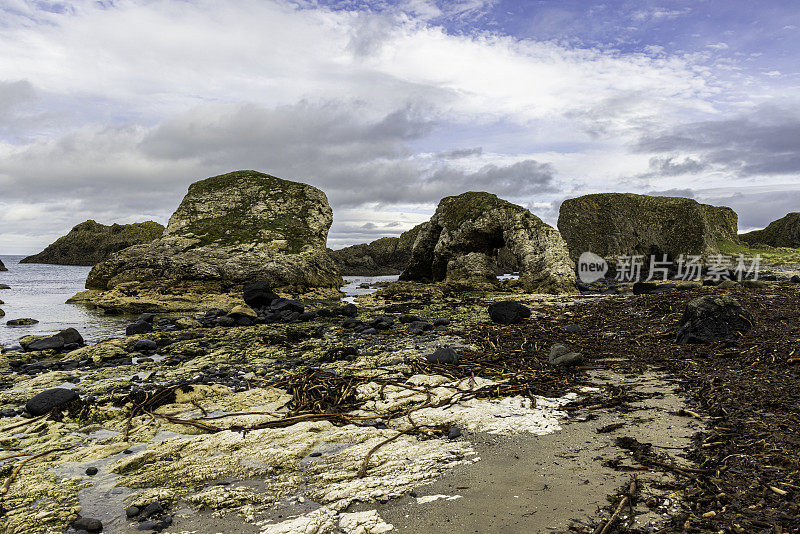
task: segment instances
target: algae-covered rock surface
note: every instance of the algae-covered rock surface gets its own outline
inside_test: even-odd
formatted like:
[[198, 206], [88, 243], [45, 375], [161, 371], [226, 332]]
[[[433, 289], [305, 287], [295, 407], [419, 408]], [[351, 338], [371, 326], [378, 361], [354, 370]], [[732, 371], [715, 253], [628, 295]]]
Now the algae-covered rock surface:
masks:
[[22, 259], [19, 263], [39, 263], [65, 265], [79, 265], [90, 266], [105, 260], [112, 254], [134, 245], [148, 243], [161, 237], [165, 227], [155, 221], [148, 221], [139, 223], [103, 225], [93, 220], [88, 220], [73, 227], [68, 234], [60, 238], [39, 253]]
[[[303, 293], [321, 289], [335, 294], [343, 280], [324, 247], [332, 220], [332, 211], [323, 192], [309, 185], [285, 180], [255, 171], [237, 171], [199, 181], [191, 185], [187, 194], [171, 218], [162, 237], [150, 243], [131, 247], [94, 266], [86, 281], [87, 289], [95, 291], [79, 295], [74, 301], [122, 310], [153, 308], [153, 303], [162, 302], [162, 308], [183, 309], [181, 302], [206, 302], [215, 295], [224, 294], [230, 290], [238, 291], [244, 283], [265, 279], [278, 290], [294, 293]], [[180, 298], [195, 293], [191, 298]]]
[[352, 276], [367, 276], [399, 274], [405, 267], [411, 255], [411, 250], [418, 235], [425, 223], [424, 223], [402, 233], [399, 237], [384, 237], [367, 244], [360, 244], [330, 251], [330, 255], [343, 275]]
[[485, 289], [496, 283], [491, 271], [499, 271], [498, 258], [512, 256], [519, 269], [520, 283], [527, 291], [547, 293], [575, 292], [574, 264], [569, 257], [567, 247], [559, 232], [522, 207], [501, 199], [492, 194], [481, 192], [469, 192], [461, 195], [443, 198], [430, 221], [421, 229], [412, 249], [411, 258], [399, 279], [407, 281], [435, 282], [446, 281], [452, 284]]
[[750, 245], [767, 245], [773, 247], [783, 247], [796, 248], [800, 247], [800, 212], [793, 212], [777, 220], [770, 223], [766, 228], [741, 234], [738, 236], [741, 241]]
[[737, 242], [737, 215], [732, 209], [701, 204], [689, 198], [641, 195], [628, 193], [599, 193], [565, 200], [561, 206], [558, 221], [558, 227], [569, 247], [571, 257], [575, 260], [584, 252], [592, 252], [608, 259], [614, 259], [621, 255], [656, 255], [659, 261], [664, 253], [674, 259], [683, 254], [688, 255], [715, 254], [720, 252], [720, 247], [731, 242]]

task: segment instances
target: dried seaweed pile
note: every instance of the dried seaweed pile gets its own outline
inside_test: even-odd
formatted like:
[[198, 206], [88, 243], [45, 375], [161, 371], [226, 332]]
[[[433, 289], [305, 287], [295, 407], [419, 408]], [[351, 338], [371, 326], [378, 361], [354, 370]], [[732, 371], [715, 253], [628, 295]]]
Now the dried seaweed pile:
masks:
[[[566, 341], [592, 359], [610, 359], [603, 364], [634, 373], [649, 368], [665, 369], [679, 379], [683, 391], [695, 406], [684, 415], [701, 417], [707, 424], [707, 431], [698, 436], [690, 456], [700, 468], [683, 472], [671, 470], [668, 462], [659, 462], [646, 447], [637, 451], [636, 458], [648, 468], [676, 472], [690, 510], [673, 520], [665, 532], [800, 532], [800, 327], [800, 293], [795, 286], [783, 285], [762, 289], [733, 289], [729, 293], [756, 317], [754, 328], [740, 339], [708, 345], [679, 345], [673, 341], [678, 322], [687, 301], [715, 290], [706, 288], [693, 291], [582, 301], [571, 308], [568, 316], [561, 307], [553, 307], [524, 327], [502, 327], [496, 335], [506, 345], [544, 363], [549, 343]], [[562, 327], [577, 322], [584, 332], [570, 334]], [[630, 532], [620, 523], [617, 532]]]

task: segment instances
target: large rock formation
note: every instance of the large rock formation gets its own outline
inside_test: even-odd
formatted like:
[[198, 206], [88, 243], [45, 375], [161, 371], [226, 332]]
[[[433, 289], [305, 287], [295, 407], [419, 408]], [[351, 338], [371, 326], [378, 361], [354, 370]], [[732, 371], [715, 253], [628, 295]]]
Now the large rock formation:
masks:
[[[185, 294], [203, 295], [240, 292], [243, 283], [264, 280], [280, 291], [300, 294], [320, 287], [336, 293], [343, 280], [324, 247], [332, 220], [332, 211], [323, 192], [309, 185], [284, 180], [255, 171], [237, 171], [195, 182], [172, 217], [162, 237], [155, 241], [123, 250], [93, 268], [86, 281], [86, 289], [95, 290], [77, 295], [71, 302], [91, 302], [102, 307], [146, 311], [170, 308], [158, 305], [159, 295], [168, 300], [182, 299], [182, 303], [172, 305], [173, 310], [190, 308]], [[96, 294], [111, 290], [124, 295], [130, 299], [107, 299], [108, 295]]]
[[441, 281], [474, 287], [488, 287], [496, 282], [497, 260], [508, 262], [510, 257], [519, 268], [521, 285], [528, 291], [548, 293], [575, 291], [574, 264], [570, 261], [566, 244], [558, 232], [524, 208], [505, 201], [492, 194], [480, 192], [470, 192], [442, 199], [433, 217], [420, 231], [413, 247], [410, 260], [399, 279], [409, 281]]
[[1, 259], [0, 262], [0, 271], [6, 271], [8, 270], [4, 265]]
[[64, 265], [79, 265], [90, 266], [105, 260], [112, 254], [131, 246], [150, 242], [160, 237], [165, 229], [162, 225], [153, 221], [121, 225], [115, 224], [109, 226], [100, 224], [93, 220], [89, 220], [75, 226], [68, 234], [60, 238], [39, 253], [22, 259], [19, 263], [38, 263]]
[[627, 193], [603, 193], [587, 195], [566, 200], [562, 203], [558, 220], [558, 227], [569, 247], [571, 257], [575, 260], [584, 252], [592, 252], [612, 261], [621, 255], [656, 255], [660, 261], [663, 253], [676, 260], [681, 254], [715, 254], [720, 252], [720, 246], [737, 242], [737, 216], [733, 209], [702, 204], [687, 198], [640, 195]]
[[400, 274], [411, 256], [411, 250], [418, 234], [423, 225], [418, 225], [397, 237], [384, 237], [367, 244], [360, 244], [329, 251], [331, 257], [343, 275], [354, 276], [370, 276]]
[[744, 242], [751, 245], [763, 244], [775, 247], [788, 247], [795, 248], [800, 247], [800, 212], [794, 212], [788, 214], [782, 218], [772, 222], [765, 229], [748, 232], [739, 235], [739, 239]]

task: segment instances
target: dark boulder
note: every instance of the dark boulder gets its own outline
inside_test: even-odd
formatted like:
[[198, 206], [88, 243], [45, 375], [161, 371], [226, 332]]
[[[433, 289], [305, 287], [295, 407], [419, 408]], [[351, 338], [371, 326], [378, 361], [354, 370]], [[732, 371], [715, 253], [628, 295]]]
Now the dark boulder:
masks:
[[130, 324], [126, 327], [126, 335], [133, 335], [150, 333], [154, 331], [152, 324], [144, 321], [137, 321], [136, 323]]
[[398, 320], [402, 323], [409, 323], [421, 321], [424, 320], [420, 317], [415, 315], [405, 314], [407, 315], [401, 315]]
[[38, 324], [39, 321], [31, 318], [22, 318], [20, 319], [16, 319], [7, 321], [7, 326], [28, 326]]
[[489, 306], [488, 311], [490, 317], [493, 322], [501, 324], [513, 324], [520, 323], [531, 316], [531, 310], [527, 307], [515, 301], [500, 301]]
[[64, 339], [57, 335], [46, 338], [37, 339], [27, 344], [26, 349], [30, 351], [59, 350], [65, 346]]
[[81, 335], [76, 329], [72, 328], [68, 328], [58, 333], [57, 336], [61, 337], [64, 341], [66, 345], [74, 344], [84, 345], [84, 340]]
[[677, 343], [710, 343], [732, 339], [750, 330], [753, 324], [751, 314], [746, 310], [734, 299], [727, 295], [707, 295], [690, 301], [686, 306], [676, 337]]
[[301, 315], [305, 310], [304, 305], [300, 302], [295, 300], [283, 299], [278, 299], [277, 301], [272, 303], [270, 308], [273, 312], [277, 312], [281, 313], [287, 311], [292, 312], [296, 312]]
[[34, 416], [38, 416], [43, 415], [49, 412], [53, 409], [62, 407], [71, 402], [79, 398], [78, 394], [71, 389], [61, 388], [54, 388], [46, 390], [30, 399], [25, 406], [26, 411]]
[[409, 325], [407, 332], [412, 335], [417, 335], [422, 333], [433, 329], [433, 325], [431, 323], [424, 321], [414, 321]]
[[449, 347], [442, 347], [425, 357], [428, 362], [433, 363], [454, 364], [458, 364], [458, 356], [455, 350]]
[[103, 525], [101, 521], [97, 519], [91, 518], [80, 518], [72, 523], [72, 528], [79, 531], [82, 530], [89, 532], [101, 532], [103, 529]]
[[243, 299], [247, 305], [255, 309], [270, 306], [273, 301], [280, 298], [272, 289], [269, 283], [265, 281], [259, 281], [245, 285], [243, 289]]
[[358, 313], [358, 309], [356, 305], [351, 303], [349, 303], [337, 309], [337, 313], [344, 316], [349, 317], [355, 317]]
[[155, 318], [155, 314], [146, 312], [139, 315], [137, 322], [142, 322], [153, 323]]
[[386, 330], [390, 328], [394, 325], [394, 320], [390, 317], [380, 316], [373, 319], [369, 322], [369, 326], [377, 330]]
[[568, 367], [578, 365], [583, 363], [584, 359], [581, 353], [574, 352], [567, 346], [560, 343], [552, 345], [548, 358], [549, 363], [554, 366]]
[[157, 350], [158, 346], [156, 342], [148, 339], [143, 339], [136, 342], [133, 348], [134, 351], [145, 352], [153, 352]]

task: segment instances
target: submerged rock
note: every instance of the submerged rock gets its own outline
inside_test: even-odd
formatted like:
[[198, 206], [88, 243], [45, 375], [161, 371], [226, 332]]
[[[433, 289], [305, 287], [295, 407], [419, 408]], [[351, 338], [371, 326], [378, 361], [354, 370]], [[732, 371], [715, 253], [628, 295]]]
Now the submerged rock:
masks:
[[738, 236], [740, 240], [748, 244], [755, 245], [761, 244], [776, 247], [788, 247], [795, 248], [800, 247], [800, 212], [794, 212], [788, 214], [782, 218], [772, 222], [764, 229], [745, 233]]
[[74, 390], [65, 388], [54, 388], [46, 390], [30, 399], [25, 406], [26, 411], [34, 416], [38, 416], [43, 415], [49, 412], [53, 409], [62, 407], [71, 402], [80, 398]]
[[500, 324], [515, 324], [523, 321], [531, 316], [531, 310], [527, 307], [515, 301], [500, 301], [489, 306], [488, 311], [490, 317], [493, 322]]
[[88, 220], [73, 227], [68, 234], [60, 238], [39, 253], [22, 259], [19, 263], [37, 263], [67, 265], [79, 265], [90, 266], [105, 260], [112, 254], [131, 246], [150, 242], [160, 237], [164, 230], [164, 226], [154, 221], [148, 221], [139, 223], [104, 225], [92, 220]]
[[574, 261], [584, 252], [590, 252], [614, 261], [621, 255], [656, 255], [659, 262], [665, 253], [674, 260], [681, 255], [704, 254], [715, 254], [720, 252], [720, 247], [737, 241], [737, 216], [733, 209], [702, 204], [687, 198], [640, 195], [627, 193], [600, 193], [565, 200], [561, 206], [557, 225], [569, 247], [570, 255]]
[[7, 326], [28, 326], [33, 325], [38, 323], [40, 321], [30, 318], [21, 318], [19, 319], [15, 319], [7, 321]]
[[26, 350], [31, 351], [54, 350], [60, 350], [70, 345], [75, 346], [79, 346], [84, 344], [84, 340], [79, 332], [73, 328], [68, 328], [55, 335], [48, 337], [35, 339], [26, 343], [21, 343]]
[[[71, 301], [94, 303], [102, 307], [114, 306], [118, 309], [134, 309], [138, 300], [184, 298], [186, 292], [196, 293], [198, 301], [210, 300], [214, 294], [239, 291], [243, 285], [259, 280], [266, 282], [274, 289], [294, 293], [303, 293], [319, 287], [337, 294], [343, 280], [324, 247], [332, 220], [332, 211], [323, 192], [309, 185], [285, 180], [254, 171], [237, 171], [199, 181], [193, 184], [172, 217], [162, 237], [150, 243], [127, 248], [95, 266], [87, 278], [86, 287], [101, 293], [84, 292]], [[107, 293], [116, 289], [120, 294], [115, 302], [109, 302]]]
[[331, 257], [343, 275], [350, 276], [370, 276], [399, 274], [403, 270], [411, 256], [411, 251], [415, 241], [423, 225], [418, 225], [403, 233], [398, 237], [384, 237], [367, 244], [360, 244], [329, 251]]
[[734, 338], [750, 330], [752, 326], [752, 315], [734, 299], [727, 295], [708, 295], [691, 300], [685, 308], [676, 337], [677, 343], [711, 343]]
[[485, 288], [495, 284], [499, 268], [497, 263], [508, 263], [510, 255], [520, 270], [520, 283], [525, 290], [545, 293], [576, 292], [574, 266], [569, 257], [566, 245], [558, 232], [524, 208], [503, 200], [492, 194], [480, 192], [469, 192], [461, 195], [443, 198], [433, 216], [421, 229], [412, 249], [411, 257], [399, 280], [408, 281], [435, 282], [444, 281], [458, 285]]

